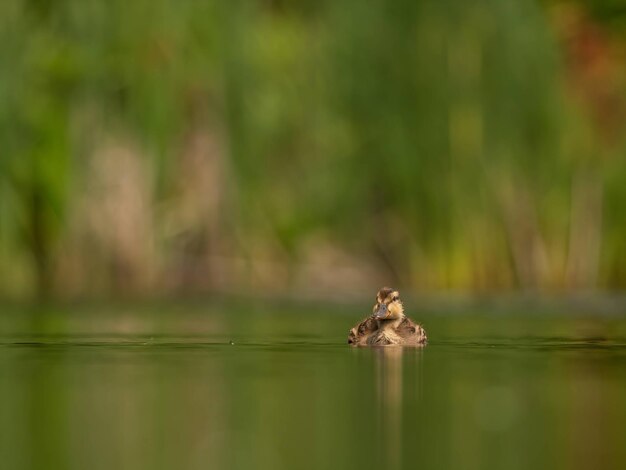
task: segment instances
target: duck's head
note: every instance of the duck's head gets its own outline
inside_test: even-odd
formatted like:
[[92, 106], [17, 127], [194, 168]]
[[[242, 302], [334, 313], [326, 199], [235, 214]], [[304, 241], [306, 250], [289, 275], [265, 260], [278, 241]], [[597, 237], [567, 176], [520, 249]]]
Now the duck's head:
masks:
[[401, 318], [404, 316], [403, 307], [399, 297], [399, 293], [393, 289], [385, 286], [384, 288], [380, 289], [376, 298], [376, 304], [374, 305], [373, 312], [376, 319], [383, 320], [396, 320]]

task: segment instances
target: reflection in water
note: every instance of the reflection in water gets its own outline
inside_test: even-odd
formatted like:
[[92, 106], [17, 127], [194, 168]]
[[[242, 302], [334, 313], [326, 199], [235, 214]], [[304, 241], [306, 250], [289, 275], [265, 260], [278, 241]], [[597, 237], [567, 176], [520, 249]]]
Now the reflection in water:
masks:
[[592, 339], [581, 339], [580, 324], [567, 317], [519, 319], [514, 330], [536, 335], [509, 339], [513, 317], [492, 318], [470, 317], [430, 318], [429, 328], [443, 338], [421, 350], [394, 347], [351, 348], [344, 344], [343, 332], [336, 333], [336, 317], [330, 314], [213, 315], [206, 319], [205, 312], [164, 317], [132, 315], [122, 321], [111, 316], [76, 315], [46, 326], [59, 329], [41, 334], [20, 333], [41, 328], [0, 317], [0, 446], [2, 469], [101, 469], [117, 468], [254, 469], [262, 470], [338, 468], [346, 470], [427, 468], [431, 469], [536, 468], [626, 468], [626, 399], [626, 319], [593, 319], [594, 323], [606, 323], [606, 334], [595, 328]]
[[[418, 359], [415, 363], [417, 370], [408, 370], [407, 378], [419, 382], [406, 388], [416, 391], [417, 396], [407, 397], [407, 400], [419, 399], [421, 388], [421, 348], [381, 347], [374, 350], [376, 361], [376, 373], [379, 433], [376, 440], [384, 446], [382, 457], [386, 468], [393, 470], [403, 468], [403, 454], [404, 456], [402, 429], [403, 425], [403, 394], [404, 390], [403, 357], [409, 354], [418, 354]], [[408, 363], [413, 366], [413, 360]]]

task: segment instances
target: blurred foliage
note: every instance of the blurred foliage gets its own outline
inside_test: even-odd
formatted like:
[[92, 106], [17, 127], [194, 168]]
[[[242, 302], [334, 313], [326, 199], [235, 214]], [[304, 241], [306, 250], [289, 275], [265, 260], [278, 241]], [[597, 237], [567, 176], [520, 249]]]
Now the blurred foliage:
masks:
[[0, 130], [3, 146], [0, 162], [0, 291], [6, 295], [45, 294], [81, 295], [117, 291], [159, 292], [184, 290], [349, 288], [391, 282], [413, 289], [620, 288], [626, 286], [626, 203], [624, 147], [624, 39], [619, 33], [624, 14], [616, 1], [593, 1], [586, 9], [574, 2], [501, 2], [494, 0], [428, 2], [240, 0], [226, 2], [157, 0], [5, 0], [0, 5]]

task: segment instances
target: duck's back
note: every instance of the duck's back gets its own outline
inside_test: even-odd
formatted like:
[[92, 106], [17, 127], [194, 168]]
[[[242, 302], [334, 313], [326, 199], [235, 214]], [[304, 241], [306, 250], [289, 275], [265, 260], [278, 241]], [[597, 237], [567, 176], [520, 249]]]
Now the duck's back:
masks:
[[379, 327], [379, 323], [373, 315], [361, 322], [350, 331], [348, 339], [348, 343], [352, 345], [361, 346], [368, 345], [372, 346], [387, 345], [402, 345], [413, 346], [424, 345], [427, 341], [426, 331], [418, 324], [407, 317], [404, 317], [397, 327]]
[[348, 343], [355, 346], [364, 345], [368, 345], [368, 339], [376, 332], [378, 328], [378, 324], [373, 315], [362, 321], [349, 331]]
[[404, 317], [402, 321], [395, 330], [398, 336], [401, 340], [400, 344], [417, 346], [416, 345], [424, 345], [427, 341], [427, 336], [425, 331], [422, 326], [414, 322], [407, 317]]

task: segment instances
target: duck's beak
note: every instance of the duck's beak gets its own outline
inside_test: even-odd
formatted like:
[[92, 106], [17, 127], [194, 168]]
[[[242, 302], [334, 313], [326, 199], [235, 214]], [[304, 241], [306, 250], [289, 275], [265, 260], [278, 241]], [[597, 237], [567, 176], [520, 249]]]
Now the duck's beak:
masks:
[[387, 317], [389, 314], [389, 312], [386, 304], [382, 303], [381, 302], [378, 309], [375, 314], [375, 317], [379, 319], [383, 319]]

